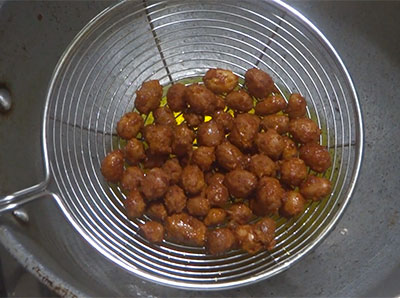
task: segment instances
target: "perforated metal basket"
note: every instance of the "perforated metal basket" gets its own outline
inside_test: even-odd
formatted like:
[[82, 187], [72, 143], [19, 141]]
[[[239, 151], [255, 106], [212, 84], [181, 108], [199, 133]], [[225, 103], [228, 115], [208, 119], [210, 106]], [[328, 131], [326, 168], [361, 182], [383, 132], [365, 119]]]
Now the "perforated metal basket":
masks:
[[[42, 132], [46, 179], [43, 183], [1, 199], [1, 211], [9, 210], [38, 197], [49, 196], [55, 198], [70, 222], [89, 243], [118, 266], [144, 278], [169, 286], [207, 290], [228, 288], [251, 283], [274, 275], [286, 269], [318, 244], [338, 220], [349, 200], [356, 182], [361, 162], [363, 141], [362, 120], [356, 92], [346, 69], [334, 49], [316, 27], [296, 11], [281, 1], [136, 1], [122, 2], [104, 11], [89, 23], [75, 38], [59, 61], [50, 84], [45, 108]], [[217, 257], [206, 254], [203, 248], [182, 246], [166, 241], [159, 245], [149, 243], [137, 233], [139, 220], [131, 221], [125, 216], [122, 205], [123, 195], [119, 189], [106, 183], [100, 172], [100, 163], [106, 154], [121, 145], [115, 133], [115, 125], [120, 117], [134, 107], [134, 92], [145, 80], [158, 79], [166, 87], [177, 81], [190, 82], [199, 78], [210, 68], [228, 68], [242, 78], [247, 69], [257, 67], [269, 73], [282, 93], [299, 92], [307, 99], [309, 116], [315, 120], [323, 131], [320, 142], [329, 148], [333, 163], [333, 168], [324, 175], [332, 181], [333, 189], [331, 196], [318, 203], [308, 205], [305, 213], [291, 220], [277, 218], [276, 247], [272, 252], [264, 251], [253, 256], [238, 250]]]

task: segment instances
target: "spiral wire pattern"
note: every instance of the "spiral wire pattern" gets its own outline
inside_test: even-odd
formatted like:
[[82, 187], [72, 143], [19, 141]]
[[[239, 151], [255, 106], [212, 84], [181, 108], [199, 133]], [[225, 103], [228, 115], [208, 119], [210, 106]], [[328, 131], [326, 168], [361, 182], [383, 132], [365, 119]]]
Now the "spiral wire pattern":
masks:
[[[60, 60], [49, 89], [45, 119], [44, 138], [53, 181], [50, 187], [61, 199], [63, 210], [71, 222], [86, 239], [101, 252], [120, 266], [142, 277], [167, 285], [184, 288], [221, 289], [247, 284], [273, 275], [287, 268], [316, 245], [335, 223], [349, 200], [359, 171], [362, 147], [362, 122], [355, 91], [347, 72], [334, 50], [314, 26], [287, 5], [280, 2], [250, 1], [136, 1], [122, 2], [103, 12], [87, 25], [75, 39]], [[125, 216], [122, 203], [124, 196], [119, 188], [107, 184], [102, 177], [100, 170], [101, 161], [108, 152], [121, 146], [115, 131], [115, 124], [123, 114], [133, 109], [136, 89], [146, 80], [157, 79], [166, 87], [177, 81], [186, 82], [199, 78], [210, 68], [229, 68], [242, 79], [246, 69], [257, 67], [269, 73], [283, 94], [299, 92], [307, 99], [309, 116], [316, 121], [323, 131], [320, 142], [330, 149], [333, 167], [323, 175], [332, 181], [333, 189], [331, 196], [318, 203], [309, 204], [304, 214], [289, 220], [277, 217], [276, 248], [270, 252], [265, 251], [252, 256], [238, 249], [217, 257], [206, 254], [204, 248], [183, 246], [166, 241], [159, 245], [150, 243], [138, 234], [138, 225], [143, 219], [131, 221]]]

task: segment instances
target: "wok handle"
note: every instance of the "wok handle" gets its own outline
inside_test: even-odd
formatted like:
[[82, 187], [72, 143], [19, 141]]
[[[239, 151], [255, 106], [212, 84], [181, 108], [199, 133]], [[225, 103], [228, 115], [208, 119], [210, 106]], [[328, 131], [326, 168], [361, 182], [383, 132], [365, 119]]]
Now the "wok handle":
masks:
[[3, 197], [0, 197], [0, 214], [16, 209], [27, 203], [40, 198], [49, 196], [54, 197], [54, 194], [46, 189], [47, 183], [43, 182], [38, 184]]

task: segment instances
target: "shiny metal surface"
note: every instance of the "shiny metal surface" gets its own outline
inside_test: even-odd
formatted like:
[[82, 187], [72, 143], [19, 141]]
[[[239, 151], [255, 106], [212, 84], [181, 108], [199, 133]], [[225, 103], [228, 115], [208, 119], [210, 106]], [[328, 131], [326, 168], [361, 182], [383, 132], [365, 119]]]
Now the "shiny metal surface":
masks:
[[[309, 36], [302, 42], [303, 35], [298, 31], [305, 21], [287, 7], [275, 4], [261, 16], [262, 7], [252, 12], [245, 9], [235, 12], [236, 7], [213, 2], [220, 10], [204, 8], [194, 10], [190, 5], [197, 5], [189, 2], [181, 11], [172, 13], [173, 21], [166, 18], [165, 13], [169, 8], [157, 4], [138, 10], [139, 20], [135, 18], [123, 19], [120, 14], [127, 14], [138, 9], [124, 9], [122, 3], [108, 13], [120, 22], [128, 21], [115, 29], [100, 18], [74, 43], [83, 47], [72, 50], [64, 56], [49, 99], [50, 104], [43, 135], [49, 151], [52, 170], [57, 186], [52, 183], [48, 188], [55, 193], [68, 218], [93, 245], [131, 271], [137, 271], [136, 267], [139, 261], [144, 266], [157, 266], [157, 270], [166, 270], [180, 281], [174, 283], [165, 278], [165, 271], [160, 275], [164, 278], [158, 281], [184, 287], [199, 286], [215, 287], [231, 286], [260, 279], [280, 271], [315, 245], [320, 236], [326, 233], [343, 209], [353, 188], [361, 157], [362, 133], [356, 96], [347, 72], [322, 35]], [[116, 206], [121, 205], [120, 195], [103, 183], [99, 174], [99, 163], [104, 155], [115, 143], [112, 134], [116, 119], [132, 106], [131, 97], [133, 92], [142, 81], [151, 77], [158, 78], [166, 84], [173, 80], [202, 75], [206, 69], [217, 66], [232, 68], [240, 75], [246, 68], [256, 65], [271, 71], [282, 89], [301, 92], [314, 103], [309, 115], [318, 119], [321, 126], [326, 126], [327, 134], [321, 141], [331, 147], [339, 168], [329, 176], [336, 184], [334, 195], [322, 204], [308, 207], [308, 216], [298, 219], [296, 236], [304, 234], [304, 241], [311, 240], [307, 245], [301, 242], [290, 247], [291, 236], [284, 228], [296, 229], [296, 223], [286, 223], [281, 220], [278, 235], [278, 248], [271, 256], [266, 253], [251, 258], [238, 252], [233, 253], [226, 270], [216, 269], [210, 271], [224, 260], [210, 260], [201, 250], [178, 247], [167, 243], [160, 247], [151, 247], [139, 236], [130, 232], [138, 227], [130, 223]], [[251, 274], [258, 270], [272, 270], [266, 275], [262, 273], [251, 280], [228, 266], [256, 263]], [[192, 25], [194, 33], [201, 23], [207, 23], [201, 29], [207, 40], [202, 40], [201, 36], [180, 30], [179, 25]], [[187, 277], [188, 269], [205, 270], [200, 278]], [[325, 48], [318, 48], [317, 55], [310, 49], [321, 41]], [[142, 47], [141, 55], [130, 57], [129, 45], [133, 54]], [[143, 67], [143, 77], [137, 77], [137, 67]], [[266, 29], [272, 26], [271, 35], [256, 30]], [[306, 22], [305, 28], [315, 34], [313, 26]], [[329, 224], [324, 223], [321, 214], [328, 215]], [[308, 221], [319, 222], [319, 224], [306, 227]], [[240, 30], [231, 29], [236, 26], [251, 33], [245, 34]], [[323, 65], [330, 65], [333, 69], [326, 71]], [[293, 37], [296, 48], [287, 40]], [[216, 47], [221, 50], [208, 50], [207, 46]], [[243, 17], [244, 12], [249, 13], [253, 18]], [[151, 22], [150, 31], [145, 22], [146, 19]], [[78, 71], [64, 73], [64, 68]], [[215, 277], [223, 283], [214, 284]], [[147, 250], [135, 252], [136, 247]], [[225, 42], [218, 42], [216, 38], [222, 38]], [[287, 57], [282, 56], [278, 51], [283, 51]], [[170, 253], [170, 258], [161, 258]], [[207, 14], [206, 20], [200, 13]], [[258, 38], [254, 38], [252, 34], [258, 34]], [[243, 279], [232, 282], [237, 277]], [[174, 9], [181, 6], [175, 3]], [[354, 176], [347, 180], [346, 175]], [[319, 53], [323, 49], [328, 52]]]
[[12, 105], [12, 103], [11, 96], [9, 92], [6, 88], [0, 88], [0, 112], [6, 112], [10, 110]]

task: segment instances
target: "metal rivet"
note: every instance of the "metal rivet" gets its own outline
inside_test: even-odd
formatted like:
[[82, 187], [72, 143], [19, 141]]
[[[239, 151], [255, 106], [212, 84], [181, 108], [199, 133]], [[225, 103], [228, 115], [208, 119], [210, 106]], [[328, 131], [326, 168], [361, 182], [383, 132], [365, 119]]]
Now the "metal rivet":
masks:
[[11, 98], [11, 96], [8, 90], [4, 88], [0, 88], [0, 111], [5, 112], [9, 111], [11, 108], [12, 103]]

